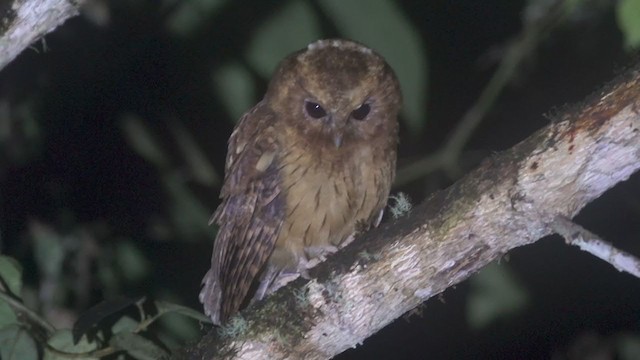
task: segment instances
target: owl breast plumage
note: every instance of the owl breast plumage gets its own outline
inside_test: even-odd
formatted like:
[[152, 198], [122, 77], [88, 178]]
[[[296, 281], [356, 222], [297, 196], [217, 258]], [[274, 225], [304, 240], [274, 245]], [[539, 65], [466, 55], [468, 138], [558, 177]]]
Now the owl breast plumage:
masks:
[[206, 312], [216, 324], [223, 323], [244, 304], [255, 282], [260, 282], [254, 299], [259, 299], [276, 288], [278, 275], [305, 272], [310, 261], [324, 256], [338, 248], [357, 230], [376, 224], [386, 204], [395, 171], [397, 140], [397, 118], [401, 102], [399, 86], [394, 74], [383, 58], [361, 44], [344, 40], [320, 40], [284, 59], [276, 71], [263, 100], [243, 116], [230, 138], [225, 171], [225, 180], [221, 194], [222, 202], [211, 219], [220, 227], [215, 241], [210, 269], [205, 276], [200, 298]]

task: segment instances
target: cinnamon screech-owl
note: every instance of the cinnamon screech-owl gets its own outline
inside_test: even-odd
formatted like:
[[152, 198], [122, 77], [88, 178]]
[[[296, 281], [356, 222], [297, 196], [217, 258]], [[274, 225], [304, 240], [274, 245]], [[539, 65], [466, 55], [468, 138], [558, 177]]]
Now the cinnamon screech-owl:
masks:
[[361, 44], [345, 40], [320, 40], [285, 58], [279, 65], [269, 85], [264, 99], [243, 115], [229, 139], [224, 184], [221, 193], [222, 202], [210, 220], [220, 226], [214, 245], [210, 269], [205, 276], [199, 298], [207, 315], [217, 324], [223, 323], [245, 303], [251, 290], [257, 289], [252, 299], [260, 299], [280, 286], [294, 274], [304, 274], [308, 268], [349, 241], [357, 230], [378, 225], [394, 179], [398, 136], [398, 115], [401, 105], [401, 91], [394, 72], [381, 56]]

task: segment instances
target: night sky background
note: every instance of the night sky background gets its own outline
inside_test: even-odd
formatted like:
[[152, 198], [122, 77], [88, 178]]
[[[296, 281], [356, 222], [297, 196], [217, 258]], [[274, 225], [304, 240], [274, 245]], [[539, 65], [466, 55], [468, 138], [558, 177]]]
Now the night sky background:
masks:
[[[115, 295], [146, 295], [199, 309], [199, 283], [208, 267], [215, 230], [206, 223], [218, 203], [227, 140], [239, 115], [260, 99], [265, 90], [274, 61], [318, 38], [345, 37], [361, 41], [377, 50], [404, 73], [417, 74], [405, 92], [410, 110], [401, 119], [400, 169], [442, 147], [456, 124], [474, 103], [509, 46], [523, 29], [524, 14], [549, 1], [350, 1], [343, 18], [335, 13], [337, 1], [174, 1], [128, 1], [96, 2], [86, 13], [67, 22], [0, 71], [0, 252], [20, 260], [28, 288], [24, 301], [61, 327], [70, 324], [85, 308]], [[402, 318], [337, 359], [631, 359], [628, 354], [640, 357], [640, 279], [618, 272], [610, 265], [564, 243], [560, 237], [548, 237], [531, 246], [515, 249], [499, 264], [422, 305], [421, 314]], [[620, 30], [613, 1], [586, 1], [541, 41], [522, 63], [465, 148], [461, 165], [464, 173], [478, 165], [483, 158], [513, 146], [549, 122], [548, 114], [580, 101], [637, 60]], [[640, 257], [640, 175], [635, 175], [586, 207], [575, 221], [619, 247]], [[416, 203], [457, 179], [442, 170], [400, 182], [391, 192], [403, 191]], [[49, 246], [63, 253], [58, 269], [47, 269], [38, 253]], [[484, 302], [498, 304], [498, 310], [479, 323], [472, 320], [473, 305]], [[44, 299], [39, 295], [44, 279], [53, 280], [55, 296]], [[384, 6], [390, 6], [395, 12], [371, 13]], [[192, 337], [201, 331], [197, 324], [190, 324]], [[90, 259], [86, 267], [77, 267], [80, 258]]]

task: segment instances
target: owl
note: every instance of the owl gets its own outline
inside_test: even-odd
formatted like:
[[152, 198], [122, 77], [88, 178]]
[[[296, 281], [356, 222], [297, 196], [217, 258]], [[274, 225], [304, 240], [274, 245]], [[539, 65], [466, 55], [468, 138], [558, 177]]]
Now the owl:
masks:
[[304, 274], [309, 267], [344, 245], [356, 231], [378, 225], [394, 179], [398, 139], [398, 116], [401, 106], [401, 90], [395, 74], [383, 58], [372, 50], [356, 42], [344, 40], [319, 40], [286, 57], [278, 66], [269, 84], [264, 98], [241, 117], [229, 140], [221, 202], [211, 219], [219, 228], [214, 244], [211, 265], [202, 282], [203, 286], [199, 298], [214, 324], [222, 324], [246, 303], [252, 291], [254, 300], [260, 300], [297, 274]]

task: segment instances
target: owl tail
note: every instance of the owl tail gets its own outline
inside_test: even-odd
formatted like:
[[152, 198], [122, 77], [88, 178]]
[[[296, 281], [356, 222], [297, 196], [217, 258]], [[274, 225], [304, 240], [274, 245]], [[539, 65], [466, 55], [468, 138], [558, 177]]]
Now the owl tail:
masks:
[[277, 290], [277, 288], [273, 289], [274, 282], [281, 270], [276, 267], [276, 266], [269, 264], [261, 276], [260, 282], [257, 290], [253, 298], [252, 297], [252, 302], [259, 301], [263, 299], [268, 295]]
[[213, 274], [213, 270], [211, 268], [204, 277], [202, 281], [203, 287], [199, 295], [199, 300], [203, 305], [205, 314], [211, 318], [214, 325], [221, 325], [221, 309], [222, 291], [216, 276]]

